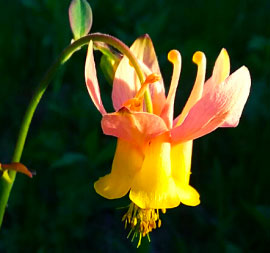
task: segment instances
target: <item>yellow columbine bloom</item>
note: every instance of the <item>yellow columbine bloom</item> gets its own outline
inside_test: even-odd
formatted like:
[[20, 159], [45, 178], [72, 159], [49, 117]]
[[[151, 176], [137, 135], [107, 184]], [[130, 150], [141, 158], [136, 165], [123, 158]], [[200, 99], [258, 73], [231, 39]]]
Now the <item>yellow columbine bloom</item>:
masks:
[[[165, 91], [154, 48], [150, 37], [146, 35], [137, 39], [133, 44], [130, 49], [137, 58], [145, 74], [145, 83], [141, 85], [128, 59], [124, 56], [116, 71], [113, 86], [112, 99], [115, 112], [108, 114], [103, 106], [100, 94], [93, 55], [93, 46], [91, 41], [89, 45], [85, 69], [86, 85], [93, 102], [102, 115], [102, 129], [105, 134], [117, 137], [117, 146], [112, 166], [111, 173], [99, 179], [94, 186], [97, 193], [106, 198], [111, 199], [121, 198], [129, 192], [131, 203], [128, 211], [123, 218], [124, 223], [131, 225], [131, 232], [139, 236], [139, 244], [142, 237], [147, 235], [153, 229], [160, 226], [159, 210], [176, 207], [181, 203], [194, 207], [200, 203], [199, 194], [189, 183], [193, 140], [209, 133], [220, 127], [236, 127], [249, 94], [251, 80], [248, 69], [244, 66], [230, 75], [230, 61], [226, 50], [222, 49], [216, 61], [211, 78], [205, 82], [206, 60], [205, 55], [201, 52], [196, 52], [193, 57], [193, 62], [197, 64], [198, 68], [196, 80], [189, 98], [180, 115], [173, 120], [174, 104], [175, 95], [181, 71], [181, 56], [177, 50], [171, 50], [168, 55], [168, 59], [173, 65], [173, 73], [170, 87], [167, 97]], [[149, 89], [152, 101], [153, 113], [145, 112], [144, 95], [145, 89]]]

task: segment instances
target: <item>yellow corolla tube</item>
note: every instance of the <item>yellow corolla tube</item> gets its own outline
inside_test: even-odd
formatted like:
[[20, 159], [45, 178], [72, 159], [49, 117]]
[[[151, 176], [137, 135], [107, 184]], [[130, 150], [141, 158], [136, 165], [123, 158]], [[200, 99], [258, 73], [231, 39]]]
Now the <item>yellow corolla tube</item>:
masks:
[[120, 198], [127, 194], [132, 184], [135, 175], [141, 168], [143, 161], [143, 153], [133, 144], [122, 139], [118, 139], [117, 146], [113, 162], [112, 167], [111, 173], [102, 177], [97, 181], [95, 182], [94, 187], [97, 193], [104, 197], [109, 199], [113, 199]]
[[177, 189], [171, 174], [171, 159], [170, 155], [171, 151], [171, 144], [167, 140], [166, 133], [151, 140], [145, 150], [145, 158], [143, 162], [141, 170], [137, 173], [132, 184], [130, 194], [130, 199], [139, 207], [145, 209], [163, 209], [176, 207], [180, 204], [180, 200]]
[[172, 145], [171, 150], [171, 161], [172, 175], [175, 182], [181, 203], [191, 206], [197, 206], [200, 202], [200, 197], [198, 192], [194, 188], [189, 185], [190, 176], [191, 172], [191, 167], [192, 147], [193, 141], [189, 141], [183, 143]]

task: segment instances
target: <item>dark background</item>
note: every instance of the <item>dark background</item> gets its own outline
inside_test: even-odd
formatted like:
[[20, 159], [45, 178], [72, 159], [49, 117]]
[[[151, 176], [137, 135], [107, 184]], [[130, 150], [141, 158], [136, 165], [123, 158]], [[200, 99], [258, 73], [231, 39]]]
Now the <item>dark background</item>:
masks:
[[[220, 129], [194, 142], [191, 184], [201, 193], [201, 204], [195, 208], [181, 205], [162, 216], [163, 226], [151, 234], [151, 245], [144, 241], [139, 249], [126, 238], [127, 232], [120, 220], [126, 209], [117, 209], [129, 204], [128, 197], [118, 200], [106, 200], [96, 194], [93, 188], [94, 181], [109, 172], [115, 148], [116, 139], [103, 135], [100, 126], [101, 117], [89, 98], [84, 82], [84, 65], [86, 48], [76, 53], [57, 75], [44, 96], [35, 114], [22, 158], [22, 162], [37, 173], [33, 180], [18, 174], [9, 202], [0, 236], [0, 252], [191, 252], [268, 252], [270, 236], [269, 166], [270, 116], [270, 88], [269, 84], [270, 54], [270, 0], [226, 0], [216, 1], [138, 0], [134, 1], [118, 0], [91, 0], [94, 18], [92, 31], [112, 34], [129, 45], [142, 34], [148, 33], [153, 40], [168, 91], [172, 67], [166, 59], [168, 51], [174, 48], [182, 53], [183, 65], [175, 110], [178, 115], [193, 85], [197, 68], [191, 61], [193, 53], [198, 50], [204, 51], [208, 60], [207, 77], [211, 75], [213, 65], [222, 46], [228, 50], [233, 71], [245, 64], [250, 69], [252, 80], [252, 90], [239, 125], [236, 129]], [[34, 89], [52, 62], [70, 42], [72, 36], [68, 21], [69, 0], [15, 0], [0, 2], [0, 159], [1, 163], [10, 162], [21, 120]], [[100, 82], [104, 104], [109, 106], [111, 88], [100, 74]]]

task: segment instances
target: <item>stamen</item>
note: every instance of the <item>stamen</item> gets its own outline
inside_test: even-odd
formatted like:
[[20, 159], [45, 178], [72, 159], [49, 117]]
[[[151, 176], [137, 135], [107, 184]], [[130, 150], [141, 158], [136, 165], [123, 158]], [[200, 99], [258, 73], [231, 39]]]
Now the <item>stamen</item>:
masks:
[[141, 244], [142, 234], [140, 232], [139, 236], [139, 240], [137, 246], [138, 249]]
[[159, 217], [159, 210], [157, 209], [142, 209], [133, 203], [131, 203], [127, 212], [123, 217], [121, 221], [125, 222], [125, 229], [127, 223], [129, 224], [131, 229], [128, 234], [127, 238], [129, 238], [133, 232], [131, 241], [132, 241], [136, 238], [135, 237], [139, 236], [137, 247], [139, 247], [140, 246], [142, 237], [148, 236], [147, 237], [150, 242], [150, 240], [149, 233], [154, 229], [159, 228], [161, 225], [161, 221]]
[[184, 120], [189, 111], [197, 101], [201, 98], [203, 90], [204, 81], [205, 81], [206, 64], [206, 60], [205, 56], [203, 52], [197, 51], [193, 56], [193, 62], [198, 65], [196, 80], [189, 98], [180, 116], [176, 125], [179, 126]]
[[147, 234], [147, 238], [150, 244], [151, 241], [149, 233]]

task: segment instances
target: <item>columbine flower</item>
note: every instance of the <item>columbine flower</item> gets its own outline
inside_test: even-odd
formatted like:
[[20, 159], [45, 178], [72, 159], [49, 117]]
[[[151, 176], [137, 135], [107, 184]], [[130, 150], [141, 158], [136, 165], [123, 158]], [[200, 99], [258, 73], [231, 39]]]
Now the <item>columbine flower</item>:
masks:
[[[107, 113], [103, 106], [98, 85], [93, 54], [93, 44], [89, 44], [88, 53], [86, 61], [85, 73], [87, 88], [94, 104], [103, 116], [101, 124], [104, 133], [118, 138], [116, 150], [112, 166], [111, 173], [99, 179], [94, 186], [97, 193], [106, 198], [111, 199], [121, 198], [129, 192], [129, 197], [132, 202], [127, 213], [123, 218], [126, 224], [130, 222], [131, 230], [135, 236], [139, 234], [139, 245], [141, 237], [147, 235], [153, 229], [160, 225], [159, 210], [164, 212], [168, 208], [176, 207], [181, 203], [194, 207], [200, 203], [199, 195], [197, 191], [189, 185], [192, 149], [193, 140], [209, 133], [220, 127], [236, 127], [249, 94], [251, 80], [248, 69], [244, 66], [230, 75], [230, 61], [226, 50], [222, 49], [216, 61], [211, 78], [205, 82], [206, 58], [202, 52], [196, 52], [193, 57], [193, 61], [198, 65], [197, 75], [194, 86], [189, 98], [180, 115], [173, 120], [174, 102], [176, 90], [179, 79], [181, 67], [181, 57], [179, 52], [175, 50], [169, 51], [168, 58], [174, 68], [170, 88], [166, 98], [164, 87], [155, 52], [151, 39], [147, 35], [137, 39], [133, 44], [130, 49], [139, 60], [146, 77], [145, 82], [141, 86], [133, 68], [126, 57], [122, 59], [117, 69], [113, 83], [112, 100], [115, 112]], [[149, 88], [151, 96], [153, 109], [152, 113], [146, 112], [144, 102], [144, 91]]]

